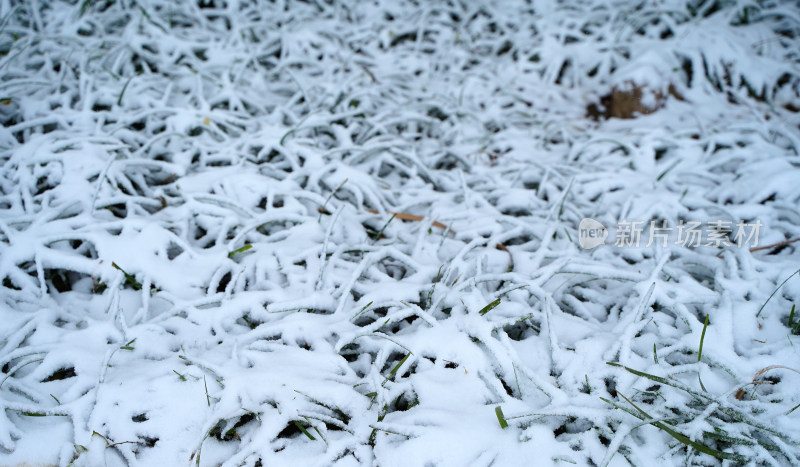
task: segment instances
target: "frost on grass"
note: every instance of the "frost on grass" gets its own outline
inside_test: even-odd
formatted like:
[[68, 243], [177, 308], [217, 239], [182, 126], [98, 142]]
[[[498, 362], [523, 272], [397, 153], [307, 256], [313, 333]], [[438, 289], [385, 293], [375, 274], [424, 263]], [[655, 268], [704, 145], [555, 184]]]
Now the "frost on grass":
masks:
[[[798, 15], [788, 4], [764, 2], [537, 2], [340, 3], [336, 2], [39, 2], [4, 2], [0, 32], [0, 315], [0, 461], [88, 465], [347, 465], [712, 464], [724, 461], [784, 466], [800, 461], [798, 346], [800, 279], [797, 243], [753, 252], [747, 249], [800, 237]], [[761, 223], [759, 246], [646, 246], [651, 221], [675, 227], [684, 222]], [[585, 216], [611, 227], [624, 220], [644, 222], [641, 247], [580, 249], [576, 229]]]

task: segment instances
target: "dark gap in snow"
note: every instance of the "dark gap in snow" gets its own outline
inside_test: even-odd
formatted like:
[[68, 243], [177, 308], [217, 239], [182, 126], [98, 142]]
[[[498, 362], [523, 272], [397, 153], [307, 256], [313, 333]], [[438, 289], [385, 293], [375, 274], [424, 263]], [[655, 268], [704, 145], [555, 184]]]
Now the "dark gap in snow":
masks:
[[21, 291], [23, 289], [19, 287], [9, 278], [11, 277], [7, 276], [3, 278], [2, 282], [2, 286], [5, 288], [17, 291]]
[[517, 322], [513, 324], [504, 326], [503, 331], [507, 334], [509, 338], [515, 341], [521, 341], [526, 339], [531, 336], [539, 335], [539, 328], [533, 323], [529, 323], [528, 318]]
[[508, 395], [512, 397], [517, 397], [512, 389], [506, 381], [500, 374], [496, 374], [495, 376], [501, 383], [504, 389], [507, 394]]
[[232, 278], [232, 276], [231, 272], [227, 272], [220, 280], [216, 288], [215, 292], [219, 293], [225, 291]]
[[328, 315], [333, 314], [334, 310], [329, 309], [317, 308], [308, 308], [304, 310], [306, 313], [320, 315]]
[[616, 390], [616, 379], [612, 377], [607, 377], [603, 379], [607, 393], [611, 396], [615, 398], [616, 398], [617, 395]]
[[[278, 434], [275, 439], [290, 439], [297, 438], [301, 436], [307, 439], [303, 434], [299, 428], [293, 422], [289, 422]], [[286, 447], [282, 447], [274, 452], [279, 452]], [[304, 422], [297, 422], [302, 424]]]
[[793, 246], [787, 245], [782, 245], [770, 250], [769, 249], [768, 255], [777, 255], [779, 254], [786, 249], [789, 249], [794, 250]]
[[405, 392], [401, 393], [396, 399], [395, 398], [389, 406], [387, 413], [398, 412], [403, 412], [407, 411], [420, 403], [419, 402], [417, 395], [412, 391], [410, 395]]
[[759, 204], [766, 205], [767, 203], [776, 201], [776, 193], [771, 193], [769, 196], [759, 201]]
[[174, 242], [170, 242], [166, 250], [168, 260], [173, 260], [184, 252], [184, 249]]
[[[529, 234], [521, 234], [523, 235], [516, 236], [506, 240], [503, 243], [506, 247], [526, 244], [535, 240], [533, 236]], [[530, 216], [530, 213], [526, 214]]]
[[560, 85], [564, 84], [563, 80], [567, 72], [571, 66], [571, 62], [569, 58], [563, 61], [555, 80], [555, 84]]
[[[45, 280], [48, 281], [50, 286], [56, 290], [56, 292], [61, 293], [72, 291], [75, 285], [82, 280], [88, 279], [87, 285], [91, 283], [91, 276], [87, 274], [64, 269], [44, 269]], [[87, 290], [80, 290], [85, 292]]]
[[71, 378], [76, 377], [77, 375], [74, 367], [70, 367], [66, 368], [61, 368], [55, 371], [50, 375], [41, 381], [43, 383]]
[[145, 436], [139, 438], [143, 441], [141, 441], [146, 447], [150, 448], [154, 447], [159, 440], [159, 438], [158, 437], [154, 437]]
[[194, 240], [199, 240], [207, 235], [208, 233], [201, 225], [194, 223], [195, 228], [193, 236]]
[[111, 212], [113, 216], [122, 219], [126, 218], [128, 214], [127, 205], [124, 203], [119, 203], [106, 206], [105, 209]]
[[353, 302], [356, 303], [360, 300], [363, 295], [354, 289], [351, 289], [350, 292], [351, 297], [353, 298]]

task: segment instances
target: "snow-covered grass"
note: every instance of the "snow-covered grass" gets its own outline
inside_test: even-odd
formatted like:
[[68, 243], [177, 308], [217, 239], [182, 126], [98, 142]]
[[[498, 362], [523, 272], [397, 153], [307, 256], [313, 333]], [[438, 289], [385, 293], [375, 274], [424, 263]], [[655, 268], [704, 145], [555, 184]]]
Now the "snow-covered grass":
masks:
[[[800, 463], [800, 312], [800, 243], [754, 249], [800, 238], [800, 13], [792, 2], [703, 0], [675, 1], [299, 1], [4, 1], [0, 3], [0, 402], [0, 464], [300, 466], [733, 465], [788, 465]], [[727, 221], [734, 231], [704, 238], [700, 247], [648, 241], [652, 223], [674, 229], [696, 221], [707, 230]], [[589, 251], [580, 247], [578, 226], [582, 218], [593, 218], [613, 232], [605, 244]], [[641, 245], [616, 246], [626, 221], [644, 223]], [[736, 224], [760, 225], [758, 244], [735, 245]]]

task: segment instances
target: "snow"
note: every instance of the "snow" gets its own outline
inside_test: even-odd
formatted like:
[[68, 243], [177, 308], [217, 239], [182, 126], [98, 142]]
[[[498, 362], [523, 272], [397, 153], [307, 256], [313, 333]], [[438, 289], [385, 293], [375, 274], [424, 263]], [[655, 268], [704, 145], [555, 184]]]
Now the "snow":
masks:
[[[149, 1], [68, 2], [42, 0], [15, 5], [0, 1], [0, 372], [0, 465], [423, 466], [798, 464], [800, 460], [799, 338], [800, 243], [776, 244], [800, 238], [800, 68], [798, 14], [789, 3], [712, 1], [452, 2]], [[602, 102], [612, 91], [641, 91], [641, 105], [653, 112], [606, 119]], [[757, 238], [738, 246], [734, 234], [709, 232], [718, 223], [760, 225]], [[603, 245], [581, 248], [580, 226], [608, 229]], [[680, 244], [677, 229], [694, 221], [705, 231], [699, 245]], [[625, 222], [641, 222], [640, 242], [623, 246]], [[648, 241], [663, 222], [672, 231], [665, 245]]]

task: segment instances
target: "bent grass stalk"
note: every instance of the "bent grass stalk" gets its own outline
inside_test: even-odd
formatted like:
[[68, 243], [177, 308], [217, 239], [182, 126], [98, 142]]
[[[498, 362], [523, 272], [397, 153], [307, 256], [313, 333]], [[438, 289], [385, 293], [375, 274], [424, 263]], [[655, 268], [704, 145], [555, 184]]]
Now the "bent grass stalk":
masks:
[[699, 346], [698, 353], [697, 361], [700, 362], [701, 360], [703, 348], [704, 340], [706, 332], [707, 327], [709, 322], [709, 316], [710, 315], [706, 314], [705, 320], [702, 332]]
[[392, 369], [390, 372], [390, 376], [394, 376], [402, 365], [405, 363], [411, 354], [411, 352], [410, 352], [404, 356]]
[[756, 314], [756, 318], [758, 318], [767, 304], [772, 298], [783, 286], [787, 282], [795, 275], [800, 274], [800, 268], [787, 277], [770, 295], [768, 298], [760, 308]]

